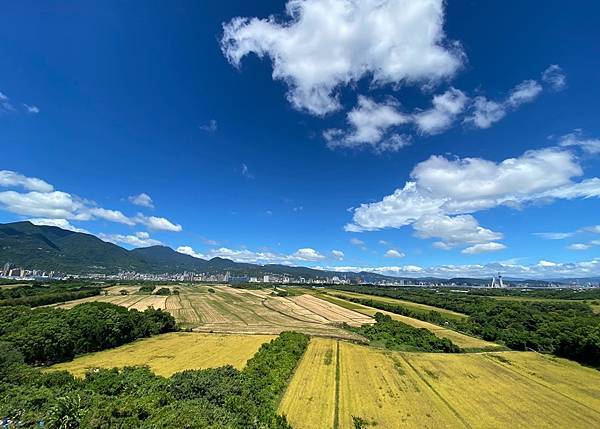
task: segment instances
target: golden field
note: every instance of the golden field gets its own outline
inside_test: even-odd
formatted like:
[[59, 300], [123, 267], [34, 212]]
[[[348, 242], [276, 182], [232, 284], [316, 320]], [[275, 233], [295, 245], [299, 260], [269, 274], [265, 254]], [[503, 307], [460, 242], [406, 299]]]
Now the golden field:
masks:
[[337, 358], [336, 353], [337, 341], [332, 339], [313, 338], [293, 377], [293, 381], [288, 387], [279, 407], [279, 413], [288, 415], [288, 420], [295, 429], [332, 428], [334, 424], [336, 393], [336, 372]]
[[197, 369], [217, 367], [225, 365], [231, 365], [239, 369], [243, 368], [248, 360], [256, 353], [262, 344], [276, 337], [267, 335], [235, 335], [192, 333], [180, 333], [165, 334], [141, 340], [115, 348], [85, 355], [76, 358], [72, 361], [58, 364], [51, 366], [49, 370], [66, 370], [77, 376], [83, 376], [87, 370], [95, 368], [104, 368], [121, 367], [137, 365], [147, 365], [157, 374], [163, 376], [169, 376], [177, 372], [189, 369]]
[[[329, 423], [337, 419], [339, 429], [353, 429], [352, 416], [363, 418], [371, 427], [392, 428], [588, 428], [600, 427], [600, 372], [563, 359], [530, 352], [494, 352], [463, 354], [418, 353], [392, 352], [339, 341], [339, 388], [332, 379], [333, 370], [321, 359], [327, 349], [332, 349], [334, 341], [325, 343], [312, 340], [306, 353], [309, 358], [302, 360], [281, 402], [280, 411], [299, 429], [336, 427]], [[339, 407], [331, 406], [331, 395], [335, 395]]]
[[[258, 290], [237, 289], [222, 285], [209, 287], [204, 285], [184, 286], [175, 286], [179, 291], [178, 295], [161, 296], [137, 294], [139, 287], [131, 286], [126, 287], [114, 286], [108, 289], [108, 295], [100, 295], [55, 305], [62, 308], [71, 308], [81, 303], [95, 301], [107, 302], [142, 311], [150, 307], [164, 309], [172, 314], [180, 326], [193, 329], [198, 332], [208, 332], [275, 335], [283, 331], [293, 330], [311, 335], [360, 340], [361, 337], [340, 327], [343, 322], [353, 326], [375, 322], [370, 316], [350, 310], [309, 295], [286, 297], [273, 296], [270, 289]], [[128, 290], [129, 295], [120, 295], [121, 288]]]

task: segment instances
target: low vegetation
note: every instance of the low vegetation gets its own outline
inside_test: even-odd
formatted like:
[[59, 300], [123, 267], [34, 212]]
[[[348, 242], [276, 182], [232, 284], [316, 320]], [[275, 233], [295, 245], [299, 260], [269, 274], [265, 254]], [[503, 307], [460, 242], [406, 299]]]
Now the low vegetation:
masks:
[[60, 282], [54, 282], [47, 284], [34, 283], [7, 288], [0, 288], [0, 306], [13, 306], [22, 305], [34, 307], [56, 303], [70, 301], [99, 295], [102, 290], [98, 287], [80, 283]]
[[375, 315], [376, 324], [372, 325], [364, 325], [359, 328], [351, 328], [356, 332], [369, 339], [371, 345], [381, 346], [391, 350], [456, 353], [461, 349], [446, 338], [440, 338], [436, 336], [430, 331], [426, 329], [413, 327], [393, 319], [388, 315], [377, 313]]
[[69, 310], [53, 308], [40, 308], [32, 309], [23, 306], [13, 307], [0, 307], [0, 341], [9, 343], [22, 355], [25, 362], [29, 364], [44, 365], [70, 360], [77, 355], [112, 348], [142, 338], [174, 330], [176, 325], [173, 316], [160, 310], [148, 309], [142, 312], [131, 310], [108, 303], [93, 302], [79, 305]]
[[219, 428], [226, 429], [265, 428], [282, 429], [291, 428], [285, 418], [275, 413], [277, 401], [308, 344], [308, 338], [302, 334], [286, 332], [262, 347], [241, 371], [229, 366], [200, 370], [183, 371], [169, 378], [158, 377], [146, 367], [128, 367], [121, 370], [104, 369], [88, 372], [83, 380], [75, 378], [66, 371], [43, 372], [23, 364], [19, 350], [2, 344], [0, 388], [0, 418], [10, 419], [17, 427], [78, 428]]

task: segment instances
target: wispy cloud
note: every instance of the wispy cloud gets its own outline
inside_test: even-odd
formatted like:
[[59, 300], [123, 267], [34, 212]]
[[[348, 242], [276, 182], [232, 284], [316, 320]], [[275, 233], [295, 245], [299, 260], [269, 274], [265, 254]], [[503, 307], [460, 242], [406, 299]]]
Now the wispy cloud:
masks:
[[248, 167], [244, 162], [241, 167], [241, 170], [242, 176], [248, 179], [254, 179], [255, 177], [250, 171]]
[[218, 124], [216, 120], [212, 119], [206, 123], [199, 126], [200, 129], [209, 133], [213, 133], [217, 131], [218, 129]]

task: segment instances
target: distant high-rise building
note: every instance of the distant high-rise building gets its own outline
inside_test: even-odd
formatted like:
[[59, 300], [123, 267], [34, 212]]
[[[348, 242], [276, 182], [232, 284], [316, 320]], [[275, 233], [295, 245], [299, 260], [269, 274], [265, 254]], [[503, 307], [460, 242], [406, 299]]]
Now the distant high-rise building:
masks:
[[6, 262], [3, 267], [2, 274], [3, 276], [7, 276], [9, 273], [11, 267], [11, 263], [10, 262]]

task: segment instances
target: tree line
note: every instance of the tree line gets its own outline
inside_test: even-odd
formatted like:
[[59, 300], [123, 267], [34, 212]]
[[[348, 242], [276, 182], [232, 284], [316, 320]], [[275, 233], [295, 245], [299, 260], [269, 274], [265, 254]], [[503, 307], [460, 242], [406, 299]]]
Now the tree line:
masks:
[[78, 305], [69, 310], [54, 308], [37, 308], [33, 309], [24, 306], [0, 307], [0, 341], [10, 343], [23, 357], [25, 364], [45, 365], [70, 360], [76, 355], [115, 347], [145, 337], [171, 331], [176, 329], [175, 319], [169, 313], [151, 308], [141, 312], [108, 303], [92, 302]]
[[370, 340], [370, 344], [376, 346], [382, 346], [391, 350], [454, 353], [460, 352], [460, 348], [447, 338], [440, 338], [436, 336], [429, 330], [422, 328], [416, 328], [396, 320], [394, 320], [389, 316], [378, 312], [374, 316], [376, 323], [372, 325], [367, 324], [357, 328], [349, 328], [352, 330], [364, 336]]
[[100, 369], [88, 372], [83, 380], [75, 378], [65, 371], [52, 372], [42, 371], [24, 364], [24, 359], [19, 350], [7, 343], [0, 343], [0, 420], [4, 417], [20, 427], [33, 427], [43, 422], [43, 427], [71, 429], [82, 428], [100, 429], [118, 427], [123, 429], [136, 428], [163, 428], [167, 429], [192, 428], [237, 429], [256, 428], [291, 429], [284, 416], [279, 416], [276, 411], [277, 402], [308, 344], [308, 339], [304, 334], [286, 332], [262, 347], [241, 371], [229, 366], [211, 369], [182, 371], [169, 378], [157, 376], [146, 367], [130, 367], [122, 369]]
[[44, 285], [37, 283], [9, 288], [0, 288], [0, 306], [11, 306], [24, 305], [34, 307], [79, 299], [99, 295], [101, 291], [100, 287], [77, 283], [64, 283], [52, 283]]
[[501, 301], [487, 297], [464, 294], [457, 294], [421, 288], [390, 289], [355, 287], [342, 287], [338, 289], [372, 295], [402, 299], [438, 307], [466, 314], [470, 317], [464, 320], [447, 317], [440, 313], [433, 311], [428, 313], [414, 312], [399, 304], [389, 304], [367, 299], [355, 298], [345, 298], [362, 304], [441, 325], [490, 341], [499, 342], [514, 350], [533, 350], [546, 353], [550, 353], [585, 364], [600, 368], [600, 315], [594, 314], [589, 306], [580, 302], [533, 301]]

